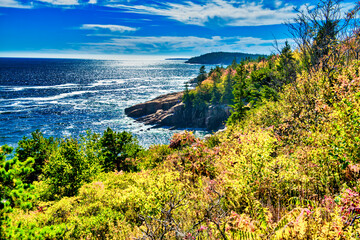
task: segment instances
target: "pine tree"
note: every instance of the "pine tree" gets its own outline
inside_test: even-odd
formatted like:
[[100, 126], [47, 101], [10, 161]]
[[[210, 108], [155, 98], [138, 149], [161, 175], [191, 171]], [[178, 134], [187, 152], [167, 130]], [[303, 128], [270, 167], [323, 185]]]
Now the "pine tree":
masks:
[[232, 62], [231, 67], [232, 69], [236, 69], [237, 65], [237, 59], [235, 56]]
[[246, 81], [247, 71], [246, 71], [244, 63], [242, 62], [238, 67], [236, 77], [235, 76], [236, 83], [234, 86], [233, 94], [234, 96], [234, 105], [231, 106], [233, 110], [231, 115], [229, 118], [228, 123], [234, 123], [242, 119], [245, 114], [245, 113], [249, 108], [245, 106], [244, 99], [245, 101], [246, 95]]
[[36, 132], [31, 133], [31, 138], [24, 137], [23, 139], [19, 141], [18, 146], [16, 149], [16, 155], [21, 162], [25, 162], [29, 157], [33, 158], [35, 162], [34, 167], [33, 165], [34, 170], [26, 179], [26, 183], [31, 183], [34, 181], [38, 180], [39, 175], [42, 173], [43, 168], [46, 161], [49, 157], [52, 151], [58, 146], [59, 142], [58, 140], [52, 137], [48, 138], [45, 138], [42, 133], [38, 130], [34, 131]]
[[185, 104], [185, 108], [188, 108], [192, 106], [192, 100], [190, 94], [190, 92], [188, 88], [188, 84], [186, 82], [185, 87], [185, 89], [184, 94], [182, 98], [182, 102]]
[[199, 75], [207, 74], [206, 73], [205, 66], [204, 65], [200, 67], [199, 71]]
[[121, 132], [114, 132], [112, 129], [108, 128], [104, 133], [100, 141], [103, 149], [103, 153], [105, 157], [105, 171], [113, 171], [115, 167], [116, 171], [127, 171], [129, 170], [125, 160], [129, 157], [135, 157], [136, 155], [141, 149], [137, 143], [138, 143], [137, 139], [130, 133], [125, 131]]
[[279, 63], [276, 67], [276, 69], [279, 73], [279, 77], [278, 77], [280, 81], [277, 85], [278, 88], [284, 84], [290, 83], [295, 81], [296, 77], [297, 69], [297, 65], [290, 46], [288, 42], [286, 41], [284, 46], [281, 51], [281, 53], [279, 59]]
[[225, 81], [224, 88], [224, 92], [221, 98], [221, 102], [224, 104], [232, 104], [233, 98], [233, 86], [231, 76], [231, 70], [229, 67], [228, 72], [228, 74]]
[[7, 213], [11, 212], [15, 206], [22, 209], [32, 209], [32, 200], [36, 197], [27, 190], [33, 189], [33, 185], [24, 183], [24, 179], [33, 171], [34, 160], [30, 158], [23, 162], [19, 161], [17, 157], [7, 160], [5, 156], [10, 155], [13, 149], [6, 145], [1, 147], [0, 148], [0, 239], [6, 239], [5, 232], [8, 224], [8, 220]]
[[197, 77], [197, 86], [201, 85], [202, 82], [207, 78], [207, 74], [205, 68], [205, 66], [201, 66], [199, 70], [199, 75]]
[[215, 81], [214, 82], [211, 93], [211, 99], [210, 101], [212, 105], [218, 104], [220, 100], [221, 96], [221, 94], [219, 90]]

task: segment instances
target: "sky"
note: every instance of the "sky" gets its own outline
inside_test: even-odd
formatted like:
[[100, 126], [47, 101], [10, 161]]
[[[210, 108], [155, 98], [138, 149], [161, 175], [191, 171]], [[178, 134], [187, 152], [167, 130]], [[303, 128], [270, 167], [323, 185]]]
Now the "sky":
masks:
[[[293, 1], [277, 0], [173, 0], [169, 1], [119, 0], [0, 0], [0, 57], [88, 57], [95, 56], [102, 58], [121, 56], [143, 57], [154, 56], [166, 56], [183, 57], [196, 56], [204, 53], [222, 51], [268, 54], [275, 52], [273, 45], [275, 38], [280, 45], [287, 40], [291, 41], [291, 36], [283, 23], [296, 17], [295, 8], [302, 9], [307, 5], [311, 7], [316, 5], [317, 1], [311, 0], [297, 0]], [[343, 1], [344, 8], [351, 8], [354, 1]]]

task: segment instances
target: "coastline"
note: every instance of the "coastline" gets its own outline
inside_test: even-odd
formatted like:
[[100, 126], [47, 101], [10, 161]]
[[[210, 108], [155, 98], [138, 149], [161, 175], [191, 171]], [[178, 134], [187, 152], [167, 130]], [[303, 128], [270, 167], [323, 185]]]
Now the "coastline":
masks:
[[225, 122], [231, 113], [230, 111], [231, 107], [224, 105], [211, 105], [206, 108], [204, 112], [199, 112], [192, 108], [186, 108], [184, 103], [182, 101], [183, 91], [159, 96], [151, 100], [129, 107], [124, 110], [127, 116], [135, 119], [136, 121], [144, 123], [146, 125], [154, 125], [154, 128], [163, 127], [168, 127], [171, 129], [185, 128], [190, 129], [203, 129], [217, 131], [225, 126]]

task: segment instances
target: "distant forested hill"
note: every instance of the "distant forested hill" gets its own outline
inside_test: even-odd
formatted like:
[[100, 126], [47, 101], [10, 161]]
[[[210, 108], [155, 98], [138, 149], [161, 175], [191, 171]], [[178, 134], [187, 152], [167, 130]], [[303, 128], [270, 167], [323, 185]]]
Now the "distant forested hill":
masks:
[[238, 63], [242, 60], [247, 59], [252, 59], [250, 60], [256, 59], [256, 58], [265, 56], [266, 55], [253, 54], [230, 52], [212, 52], [214, 53], [209, 53], [199, 56], [191, 58], [190, 59], [186, 61], [186, 63], [199, 64], [217, 64], [230, 65], [233, 61], [236, 57], [236, 59]]

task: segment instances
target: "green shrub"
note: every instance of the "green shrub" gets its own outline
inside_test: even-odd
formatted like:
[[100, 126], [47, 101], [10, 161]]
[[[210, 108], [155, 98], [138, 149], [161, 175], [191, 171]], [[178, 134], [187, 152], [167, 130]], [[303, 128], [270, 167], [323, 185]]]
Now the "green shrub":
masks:
[[45, 163], [49, 158], [53, 151], [57, 148], [59, 144], [59, 140], [52, 137], [48, 138], [45, 138], [42, 133], [38, 130], [34, 131], [36, 132], [31, 133], [31, 138], [24, 137], [23, 139], [19, 141], [18, 146], [16, 149], [16, 155], [20, 161], [24, 162], [30, 157], [34, 158], [35, 164], [33, 165], [34, 171], [27, 177], [26, 182], [31, 183], [34, 181], [38, 180], [38, 178], [42, 172], [43, 167]]
[[6, 159], [7, 155], [11, 154], [13, 149], [5, 144], [4, 146], [0, 147], [0, 216], [0, 239], [6, 239], [8, 235], [7, 229], [11, 223], [11, 221], [8, 216], [9, 213], [13, 212], [15, 208], [22, 209], [30, 209], [33, 207], [33, 203], [36, 196], [30, 192], [33, 188], [33, 185], [23, 182], [34, 170], [32, 167], [34, 163], [34, 159], [29, 158], [25, 161], [19, 161], [17, 157], [10, 159]]
[[141, 163], [142, 168], [147, 169], [152, 169], [163, 163], [165, 160], [172, 152], [171, 147], [170, 149], [168, 145], [152, 145], [154, 146], [150, 146], [148, 150], [144, 151], [141, 155], [139, 160]]
[[135, 164], [126, 160], [129, 158], [135, 158], [142, 148], [138, 144], [137, 139], [129, 133], [124, 131], [120, 133], [114, 132], [112, 129], [108, 128], [100, 139], [100, 142], [102, 150], [102, 154], [104, 157], [104, 169], [106, 172], [115, 170], [119, 171], [123, 170], [124, 171], [133, 171], [137, 169]]
[[83, 184], [92, 180], [101, 170], [101, 163], [97, 157], [91, 156], [85, 154], [86, 149], [84, 143], [72, 138], [68, 138], [61, 141], [58, 149], [52, 153], [48, 161], [43, 168], [43, 178], [48, 187], [47, 192], [45, 192], [43, 196], [48, 198], [51, 200], [60, 198], [66, 196], [72, 196], [76, 195], [78, 190]]

